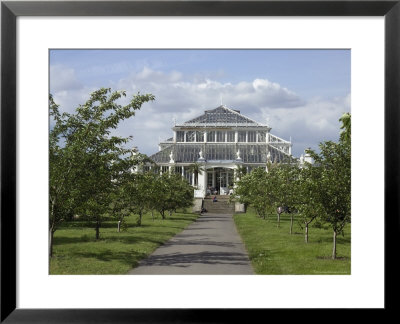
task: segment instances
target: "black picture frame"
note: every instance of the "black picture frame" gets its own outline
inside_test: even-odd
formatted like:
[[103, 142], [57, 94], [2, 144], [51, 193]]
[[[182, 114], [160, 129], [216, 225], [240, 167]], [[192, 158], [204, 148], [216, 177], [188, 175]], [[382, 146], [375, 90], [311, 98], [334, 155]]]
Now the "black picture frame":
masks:
[[385, 311], [394, 310], [397, 306], [395, 294], [399, 283], [397, 269], [391, 260], [399, 256], [396, 247], [400, 228], [399, 207], [399, 166], [400, 76], [400, 0], [388, 1], [320, 1], [280, 1], [262, 0], [259, 1], [76, 1], [2, 1], [1, 6], [1, 318], [1, 322], [10, 323], [159, 323], [171, 323], [234, 322], [243, 314], [249, 319], [264, 316], [266, 311], [274, 310], [250, 309], [106, 309], [16, 309], [16, 278], [16, 194], [17, 190], [16, 175], [17, 168], [16, 145], [16, 81], [16, 20], [18, 16], [385, 16], [385, 144], [385, 174], [384, 178], [385, 196]]

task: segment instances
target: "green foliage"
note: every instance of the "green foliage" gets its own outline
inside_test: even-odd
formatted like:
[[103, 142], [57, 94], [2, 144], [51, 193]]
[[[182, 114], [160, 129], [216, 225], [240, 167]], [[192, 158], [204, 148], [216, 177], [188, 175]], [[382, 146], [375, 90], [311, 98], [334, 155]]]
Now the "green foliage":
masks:
[[291, 160], [286, 163], [279, 163], [269, 168], [269, 178], [273, 185], [274, 197], [273, 203], [275, 208], [284, 206], [291, 207], [295, 206], [298, 201], [298, 184], [299, 170], [298, 165], [292, 162]]
[[345, 143], [350, 144], [351, 138], [351, 115], [350, 113], [346, 113], [342, 115], [342, 117], [338, 120], [342, 122], [342, 126], [341, 127], [342, 131], [340, 135], [340, 138], [342, 142], [347, 142]]
[[320, 177], [321, 168], [312, 165], [308, 163], [304, 167], [299, 169], [297, 184], [296, 188], [297, 192], [297, 201], [295, 205], [298, 212], [298, 219], [302, 227], [305, 226], [305, 240], [308, 244], [309, 226], [312, 222], [321, 218], [324, 214], [324, 210], [319, 199], [319, 188], [318, 184]]
[[193, 187], [187, 183], [187, 181], [177, 174], [166, 172], [161, 175], [156, 177], [155, 180], [152, 193], [151, 208], [157, 210], [161, 215], [164, 220], [166, 218], [165, 213], [167, 211], [171, 214], [177, 210], [177, 209], [191, 207], [193, 204]]
[[52, 97], [49, 98], [50, 115], [55, 124], [50, 131], [49, 143], [50, 177], [50, 230], [52, 235], [57, 228], [58, 224], [64, 220], [67, 214], [76, 213], [96, 222], [96, 238], [99, 238], [99, 229], [102, 217], [110, 206], [120, 176], [126, 169], [129, 151], [123, 147], [131, 138], [111, 136], [111, 131], [116, 128], [120, 122], [133, 116], [136, 110], [140, 109], [143, 103], [154, 100], [154, 96], [150, 94], [144, 95], [136, 94], [127, 105], [120, 105], [116, 101], [126, 96], [124, 91], [111, 92], [111, 90], [103, 88], [92, 93], [88, 101], [84, 104], [79, 106], [73, 114], [65, 113], [61, 114]]
[[194, 174], [194, 185], [198, 185], [198, 177], [199, 173], [201, 175], [205, 170], [204, 166], [196, 162], [188, 166], [189, 173], [190, 172]]
[[131, 214], [139, 215], [137, 223], [137, 227], [141, 225], [142, 216], [146, 211], [151, 209], [152, 196], [154, 193], [155, 183], [157, 175], [150, 173], [139, 172], [135, 173], [125, 173], [125, 175], [120, 182], [116, 192], [115, 193], [113, 199], [113, 216], [123, 222], [124, 217]]
[[241, 180], [243, 176], [247, 174], [247, 168], [244, 166], [238, 165], [236, 169], [234, 171], [235, 175], [235, 179]]
[[300, 170], [297, 164], [290, 156], [286, 161], [280, 163], [276, 163], [272, 166], [269, 167], [269, 174], [270, 180], [273, 184], [274, 198], [272, 203], [278, 215], [278, 228], [280, 225], [280, 215], [288, 209], [292, 212], [290, 213], [291, 219], [290, 234], [292, 234], [294, 212], [293, 212], [299, 201], [299, 174]]
[[319, 153], [309, 150], [311, 156], [315, 162], [314, 168], [318, 174], [318, 180], [316, 183], [317, 191], [316, 199], [323, 209], [322, 217], [325, 222], [329, 223], [334, 233], [334, 244], [332, 258], [336, 258], [336, 235], [342, 233], [345, 225], [351, 221], [351, 143], [350, 136], [351, 114], [346, 114], [341, 118], [343, 130], [339, 143], [329, 141], [321, 143], [319, 147], [320, 151]]
[[341, 143], [325, 142], [320, 145], [321, 153], [317, 154], [312, 151], [312, 156], [315, 160], [318, 166], [313, 167], [318, 169], [319, 178], [316, 184], [318, 194], [317, 199], [324, 211], [323, 217], [325, 221], [331, 224], [335, 232], [340, 233], [346, 223], [350, 221], [351, 211], [351, 170], [350, 147]]
[[[259, 216], [265, 218], [268, 213], [273, 213], [279, 207], [287, 207], [296, 211], [301, 224], [305, 226], [305, 239], [308, 243], [308, 233], [309, 225], [315, 220], [319, 218], [319, 226], [323, 227], [322, 223], [329, 224], [334, 232], [334, 242], [333, 259], [336, 254], [335, 242], [336, 235], [342, 233], [346, 224], [350, 222], [351, 215], [351, 116], [348, 112], [339, 119], [342, 123], [340, 141], [336, 143], [329, 141], [320, 144], [320, 152], [316, 153], [312, 150], [306, 150], [314, 160], [313, 164], [307, 163], [303, 166], [298, 164], [290, 157], [281, 163], [267, 163], [266, 170], [260, 168], [256, 169], [250, 174], [243, 176], [238, 183], [235, 191], [236, 199], [248, 206], [252, 206]], [[290, 232], [292, 235], [293, 219], [293, 211], [290, 216]], [[280, 219], [280, 213], [278, 213], [278, 227]]]
[[293, 207], [297, 201], [296, 183], [298, 170], [297, 166], [290, 161], [287, 163], [268, 163], [267, 168], [268, 172], [263, 168], [256, 168], [249, 174], [244, 175], [237, 183], [237, 187], [235, 191], [236, 198], [247, 206], [252, 206], [260, 217], [266, 218], [267, 214], [276, 211], [278, 207]]
[[250, 174], [246, 174], [237, 184], [237, 187], [235, 191], [235, 196], [238, 201], [248, 206], [253, 206], [257, 213], [259, 217], [266, 218], [269, 212], [273, 210], [275, 200], [274, 189], [274, 184], [273, 180], [268, 172], [263, 168], [255, 168]]

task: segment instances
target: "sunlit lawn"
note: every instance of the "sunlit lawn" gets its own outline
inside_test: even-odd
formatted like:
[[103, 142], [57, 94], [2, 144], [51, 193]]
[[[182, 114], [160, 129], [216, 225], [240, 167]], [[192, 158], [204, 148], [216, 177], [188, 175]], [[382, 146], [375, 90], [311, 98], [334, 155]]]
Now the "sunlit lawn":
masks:
[[254, 269], [257, 274], [319, 274], [323, 275], [328, 274], [350, 274], [351, 268], [351, 243], [350, 224], [346, 225], [345, 230], [345, 236], [338, 235], [337, 240], [337, 260], [331, 260], [333, 244], [333, 233], [331, 229], [317, 228], [311, 225], [309, 229], [309, 243], [305, 243], [304, 232], [295, 217], [292, 236], [289, 234], [290, 226], [290, 216], [287, 214], [281, 214], [280, 228], [277, 228], [277, 219], [276, 215], [270, 215], [267, 220], [261, 219], [251, 209], [245, 214], [238, 214], [234, 215], [236, 225], [248, 252]]
[[50, 274], [125, 274], [129, 270], [137, 265], [140, 260], [153, 252], [156, 248], [181, 231], [196, 219], [197, 215], [184, 212], [174, 214], [163, 221], [158, 213], [153, 222], [151, 214], [146, 214], [140, 227], [136, 225], [137, 216], [131, 216], [126, 219], [129, 226], [126, 231], [117, 232], [117, 221], [113, 220], [104, 222], [100, 230], [100, 240], [96, 240], [94, 227], [88, 227], [88, 223], [81, 221], [65, 222], [61, 228], [55, 232], [53, 251], [54, 255], [50, 262]]

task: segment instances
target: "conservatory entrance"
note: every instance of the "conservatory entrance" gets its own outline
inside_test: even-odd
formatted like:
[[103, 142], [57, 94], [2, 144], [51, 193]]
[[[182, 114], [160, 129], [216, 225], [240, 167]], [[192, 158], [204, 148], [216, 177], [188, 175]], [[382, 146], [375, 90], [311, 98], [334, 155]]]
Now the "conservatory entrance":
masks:
[[233, 169], [218, 167], [207, 169], [207, 195], [213, 194], [220, 195], [229, 195], [229, 190], [233, 188], [234, 182], [234, 171]]

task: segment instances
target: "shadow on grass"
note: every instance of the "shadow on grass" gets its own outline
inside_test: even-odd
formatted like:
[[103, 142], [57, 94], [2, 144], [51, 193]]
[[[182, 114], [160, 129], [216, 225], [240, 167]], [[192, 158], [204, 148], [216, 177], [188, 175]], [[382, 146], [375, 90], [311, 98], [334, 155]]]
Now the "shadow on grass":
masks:
[[[101, 243], [106, 241], [110, 241], [127, 244], [134, 244], [138, 242], [145, 241], [152, 243], [160, 244], [164, 242], [167, 237], [173, 237], [177, 233], [169, 231], [162, 232], [156, 231], [147, 231], [143, 233], [139, 233], [135, 234], [131, 233], [124, 234], [124, 232], [118, 233], [113, 234], [107, 233], [103, 235], [100, 232], [100, 239], [96, 240], [94, 232], [93, 235], [88, 235], [86, 234], [79, 237], [58, 236], [54, 238], [54, 246], [70, 244], [83, 243]], [[156, 238], [159, 237], [159, 239]]]
[[72, 257], [89, 258], [96, 259], [100, 261], [108, 262], [113, 261], [117, 261], [123, 263], [132, 267], [137, 265], [138, 261], [146, 257], [146, 253], [134, 251], [124, 252], [118, 252], [110, 250], [104, 250], [106, 251], [101, 251], [97, 253], [89, 252], [84, 252], [80, 251], [71, 253]]
[[[66, 221], [61, 224], [59, 229], [78, 228], [95, 228], [95, 221], [85, 220], [77, 220], [73, 221]], [[171, 217], [167, 216], [164, 220], [159, 216], [154, 218], [154, 221], [193, 221], [197, 218], [192, 214], [185, 214], [188, 216], [173, 216]], [[101, 228], [117, 228], [118, 220], [116, 219], [103, 219], [101, 223]], [[125, 219], [129, 227], [137, 227], [154, 226], [149, 224], [136, 225], [136, 220], [132, 218]], [[145, 217], [145, 221], [153, 221], [152, 217]]]
[[83, 235], [80, 237], [70, 237], [60, 236], [54, 237], [54, 241], [53, 242], [54, 246], [67, 244], [86, 243], [90, 243], [98, 241], [100, 241], [103, 239], [97, 240], [95, 238], [95, 234], [94, 232], [92, 237], [92, 235]]
[[[347, 236], [345, 237], [337, 237], [336, 241], [338, 245], [339, 244], [350, 244], [351, 242], [351, 237]], [[315, 242], [320, 243], [331, 243], [332, 245], [333, 239], [333, 238], [329, 236], [325, 236], [325, 237], [320, 238]]]
[[[95, 229], [95, 222], [83, 221], [77, 221], [75, 222], [66, 222], [62, 224], [59, 228], [62, 229], [73, 229], [82, 228], [91, 229]], [[112, 222], [106, 221], [108, 222], [102, 222], [100, 228], [116, 228], [117, 230], [117, 222], [119, 221]]]

